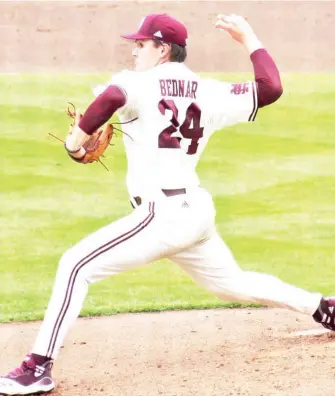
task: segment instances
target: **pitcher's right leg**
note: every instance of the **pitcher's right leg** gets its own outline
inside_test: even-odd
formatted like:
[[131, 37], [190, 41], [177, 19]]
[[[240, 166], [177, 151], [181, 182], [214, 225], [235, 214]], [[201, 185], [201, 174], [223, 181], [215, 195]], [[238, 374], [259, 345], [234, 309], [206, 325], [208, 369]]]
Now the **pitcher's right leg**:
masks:
[[41, 327], [31, 354], [26, 357], [21, 366], [11, 372], [5, 377], [0, 378], [0, 394], [7, 395], [24, 395], [49, 391], [55, 386], [51, 377], [52, 360], [55, 359], [67, 333], [79, 314], [88, 290], [88, 284], [121, 272], [158, 259], [165, 253], [165, 248], [157, 238], [157, 221], [155, 215], [155, 203], [148, 203], [141, 206], [130, 215], [107, 226], [88, 236], [63, 255], [60, 261], [51, 298]]

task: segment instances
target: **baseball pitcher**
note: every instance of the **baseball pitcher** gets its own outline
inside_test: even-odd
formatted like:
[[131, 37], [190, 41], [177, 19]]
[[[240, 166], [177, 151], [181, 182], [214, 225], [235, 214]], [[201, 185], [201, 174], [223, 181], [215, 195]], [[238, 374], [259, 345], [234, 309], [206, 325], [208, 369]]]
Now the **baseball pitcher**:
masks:
[[63, 254], [60, 260], [51, 298], [35, 344], [20, 366], [0, 379], [0, 394], [10, 395], [48, 392], [55, 387], [50, 371], [69, 330], [80, 313], [90, 283], [166, 257], [178, 264], [196, 283], [224, 300], [256, 303], [293, 310], [306, 314], [329, 329], [335, 330], [334, 299], [324, 297], [319, 293], [311, 293], [283, 282], [274, 276], [242, 270], [237, 264], [230, 250], [217, 232], [215, 225], [215, 210], [211, 195], [202, 187], [196, 172], [196, 166], [209, 139], [214, 132], [238, 123], [254, 121], [258, 110], [276, 101], [283, 94], [280, 76], [274, 61], [259, 41], [249, 23], [242, 17], [234, 15], [218, 15], [216, 25], [244, 47], [253, 65], [254, 81], [233, 84], [200, 77], [185, 65], [188, 31], [183, 24], [166, 14], [147, 15], [142, 21], [137, 32], [122, 37], [134, 42], [133, 56], [135, 61], [135, 70], [125, 70], [113, 76], [106, 85], [97, 87], [94, 91], [96, 97], [83, 114], [73, 114], [74, 122], [65, 142], [65, 148], [71, 159], [84, 164], [97, 160], [112, 137], [112, 126], [102, 129], [116, 111], [122, 124], [124, 144], [128, 163], [127, 186], [133, 210], [129, 215], [100, 229], [89, 235]]

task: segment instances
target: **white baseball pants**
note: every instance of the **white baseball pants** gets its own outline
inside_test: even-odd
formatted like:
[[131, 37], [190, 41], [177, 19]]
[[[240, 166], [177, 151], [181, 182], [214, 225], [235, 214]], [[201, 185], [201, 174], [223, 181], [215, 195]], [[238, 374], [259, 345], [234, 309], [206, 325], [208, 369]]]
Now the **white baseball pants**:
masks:
[[56, 358], [68, 331], [79, 315], [90, 283], [98, 281], [115, 274], [164, 258], [169, 258], [180, 266], [194, 281], [220, 298], [228, 301], [253, 302], [275, 307], [286, 308], [313, 315], [319, 304], [322, 294], [308, 292], [283, 282], [274, 276], [255, 272], [241, 271], [229, 249], [215, 230], [215, 211], [211, 195], [203, 188], [195, 188], [182, 195], [160, 198], [151, 203], [145, 201], [129, 215], [100, 229], [82, 240], [63, 255], [60, 261], [52, 294], [46, 313], [32, 352], [44, 356]]

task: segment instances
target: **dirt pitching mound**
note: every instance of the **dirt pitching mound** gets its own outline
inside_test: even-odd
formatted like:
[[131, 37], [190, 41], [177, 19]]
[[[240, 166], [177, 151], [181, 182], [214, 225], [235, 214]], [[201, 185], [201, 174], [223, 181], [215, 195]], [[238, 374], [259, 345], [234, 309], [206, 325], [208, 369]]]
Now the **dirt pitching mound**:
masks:
[[[307, 316], [285, 310], [273, 309], [220, 309], [218, 310], [185, 311], [145, 314], [121, 314], [109, 317], [78, 320], [67, 338], [54, 367], [54, 376], [58, 386], [52, 394], [59, 396], [154, 396], [158, 395], [173, 396], [220, 396], [237, 395], [268, 396], [273, 395], [298, 396], [332, 396], [335, 350], [335, 339], [332, 332], [313, 336], [296, 336], [294, 332], [310, 329], [320, 330], [319, 326]], [[39, 327], [38, 323], [0, 325], [0, 372], [5, 372], [18, 364], [33, 343]]]

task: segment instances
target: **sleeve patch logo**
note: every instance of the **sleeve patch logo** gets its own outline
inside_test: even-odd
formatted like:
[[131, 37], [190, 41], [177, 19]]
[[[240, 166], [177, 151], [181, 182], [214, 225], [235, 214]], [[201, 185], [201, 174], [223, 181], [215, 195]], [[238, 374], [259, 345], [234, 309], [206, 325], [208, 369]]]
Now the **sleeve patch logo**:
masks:
[[231, 93], [232, 94], [237, 95], [244, 94], [249, 92], [249, 84], [247, 83], [235, 83], [237, 84], [232, 84]]

